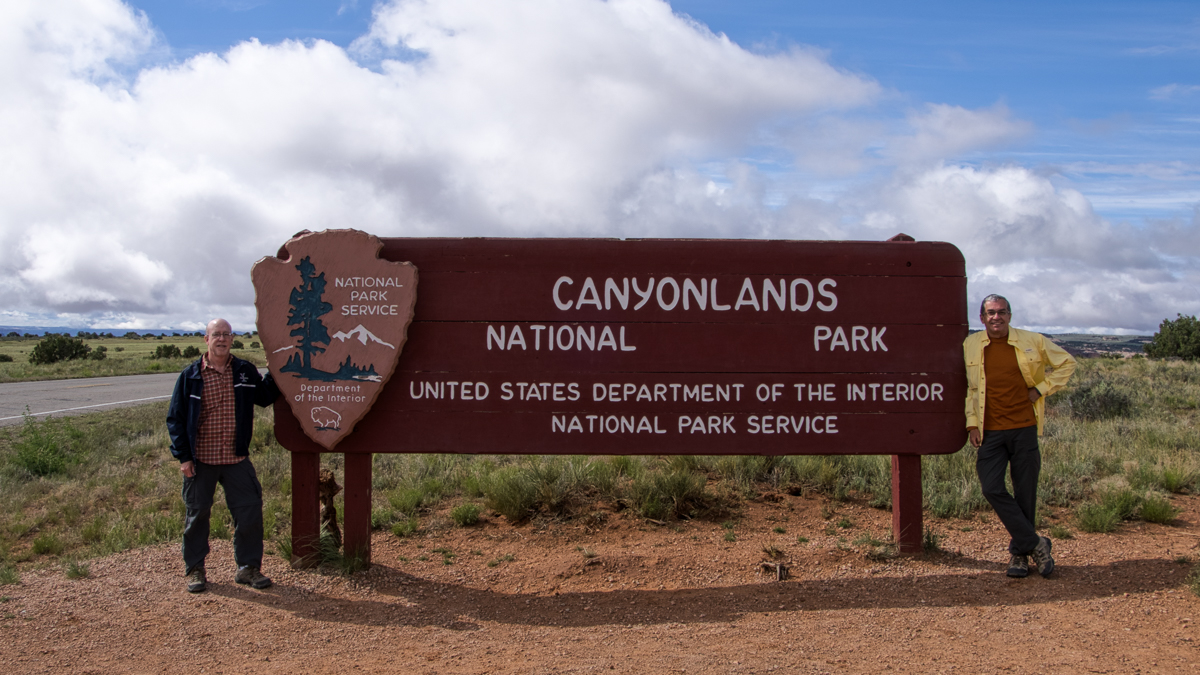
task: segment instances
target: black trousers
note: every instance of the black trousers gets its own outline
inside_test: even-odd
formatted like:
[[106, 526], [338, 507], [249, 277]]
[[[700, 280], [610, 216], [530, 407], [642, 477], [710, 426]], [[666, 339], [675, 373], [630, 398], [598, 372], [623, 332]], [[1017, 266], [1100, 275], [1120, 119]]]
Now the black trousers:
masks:
[[[1041, 461], [1036, 425], [1017, 429], [984, 432], [981, 445], [978, 450], [976, 466], [984, 497], [993, 508], [1010, 534], [1009, 552], [1013, 555], [1025, 555], [1033, 551], [1040, 541], [1036, 529], [1037, 490]], [[1005, 484], [1006, 469], [1010, 471], [1014, 494], [1009, 493]]]
[[210, 515], [217, 483], [223, 486], [226, 503], [232, 516], [235, 530], [233, 538], [235, 561], [238, 566], [261, 567], [263, 554], [262, 488], [249, 458], [235, 464], [225, 465], [213, 465], [194, 462], [195, 474], [192, 478], [184, 477], [182, 494], [186, 509], [182, 548], [186, 573], [203, 564], [209, 551]]

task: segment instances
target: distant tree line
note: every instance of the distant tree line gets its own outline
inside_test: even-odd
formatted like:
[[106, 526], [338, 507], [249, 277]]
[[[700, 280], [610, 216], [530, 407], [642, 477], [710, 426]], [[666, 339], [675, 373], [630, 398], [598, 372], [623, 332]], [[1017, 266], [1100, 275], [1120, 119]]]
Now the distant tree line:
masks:
[[1144, 350], [1148, 356], [1155, 358], [1177, 357], [1187, 360], [1195, 360], [1200, 358], [1200, 323], [1195, 316], [1185, 316], [1177, 313], [1177, 320], [1164, 319], [1151, 342], [1144, 345]]

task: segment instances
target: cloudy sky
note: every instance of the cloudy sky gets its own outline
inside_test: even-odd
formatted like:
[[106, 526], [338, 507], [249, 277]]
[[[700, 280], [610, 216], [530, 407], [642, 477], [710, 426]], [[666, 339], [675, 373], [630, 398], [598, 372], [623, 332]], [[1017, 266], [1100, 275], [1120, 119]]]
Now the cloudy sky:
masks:
[[357, 228], [383, 236], [725, 237], [883, 240], [899, 232], [956, 244], [966, 256], [971, 299], [997, 291], [1014, 300], [1016, 324], [1049, 331], [1152, 332], [1163, 318], [1200, 312], [1200, 6], [1190, 2], [977, 2], [625, 0], [4, 0], [0, 10], [0, 325], [197, 329], [212, 315], [225, 315], [242, 331], [255, 320], [249, 267], [300, 229]]

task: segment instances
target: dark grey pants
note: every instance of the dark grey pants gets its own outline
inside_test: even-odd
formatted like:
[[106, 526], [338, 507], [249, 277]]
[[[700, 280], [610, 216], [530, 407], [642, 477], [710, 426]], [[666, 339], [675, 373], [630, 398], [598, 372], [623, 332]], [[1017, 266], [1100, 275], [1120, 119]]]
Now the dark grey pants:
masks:
[[[1009, 550], [1012, 555], [1026, 555], [1035, 549], [1040, 540], [1035, 528], [1036, 520], [1037, 489], [1041, 462], [1036, 425], [1018, 429], [994, 431], [985, 431], [978, 453], [976, 466], [983, 494], [1011, 535]], [[1006, 469], [1010, 471], [1014, 495], [1008, 492], [1005, 482]]]
[[238, 566], [261, 567], [263, 554], [262, 488], [250, 459], [229, 465], [212, 465], [194, 462], [195, 474], [192, 478], [184, 477], [182, 494], [186, 512], [182, 547], [186, 573], [190, 573], [195, 567], [203, 565], [209, 550], [210, 515], [216, 487], [219, 483], [224, 489], [226, 503], [232, 516], [235, 530], [233, 538], [235, 561]]

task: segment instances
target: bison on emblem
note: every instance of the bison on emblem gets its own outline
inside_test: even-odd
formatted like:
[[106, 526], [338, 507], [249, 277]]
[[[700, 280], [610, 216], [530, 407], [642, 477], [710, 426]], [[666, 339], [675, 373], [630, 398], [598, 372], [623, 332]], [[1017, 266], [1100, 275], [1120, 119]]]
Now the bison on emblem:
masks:
[[311, 409], [311, 419], [315, 423], [318, 430], [340, 430], [341, 416], [337, 411], [327, 407], [319, 406]]

